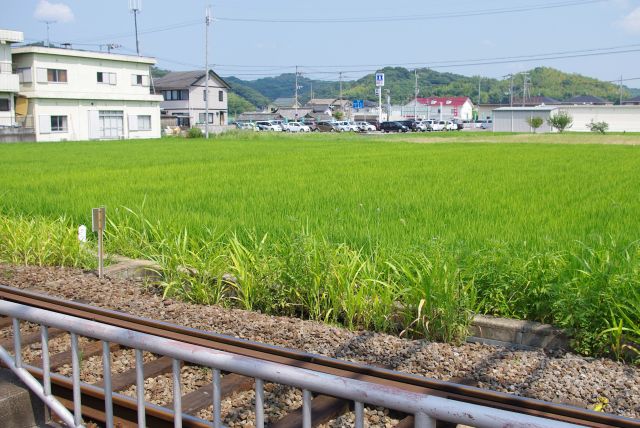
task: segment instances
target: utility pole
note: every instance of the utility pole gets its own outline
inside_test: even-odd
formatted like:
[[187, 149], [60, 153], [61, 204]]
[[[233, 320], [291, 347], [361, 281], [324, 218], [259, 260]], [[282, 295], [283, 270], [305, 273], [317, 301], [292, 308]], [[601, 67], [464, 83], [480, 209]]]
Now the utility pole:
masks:
[[341, 109], [342, 107], [342, 78], [343, 72], [339, 72], [339, 94]]
[[297, 122], [298, 116], [298, 67], [296, 64], [295, 69], [295, 99], [294, 103], [295, 113], [295, 119]]
[[623, 80], [623, 76], [621, 74], [620, 78], [619, 89], [619, 97], [620, 95], [619, 105], [622, 105], [623, 92], [622, 85]]
[[390, 90], [388, 89], [386, 90], [387, 94], [387, 121], [391, 120], [390, 119], [391, 109], [391, 103]]
[[527, 99], [527, 95], [529, 92], [528, 85], [529, 81], [528, 72], [523, 72], [523, 92], [522, 107], [525, 107], [526, 99]]
[[310, 100], [313, 100], [313, 84], [311, 80], [310, 85]]
[[481, 76], [479, 76], [478, 79], [478, 105], [480, 105], [481, 101]]
[[140, 55], [139, 46], [138, 34], [137, 19], [137, 15], [141, 10], [141, 0], [129, 0], [129, 8], [132, 13], [133, 13], [134, 19], [134, 23], [136, 42], [136, 51], [138, 56]]
[[209, 138], [209, 85], [209, 73], [208, 50], [208, 34], [209, 26], [211, 22], [210, 10], [210, 6], [208, 6], [205, 11], [205, 138]]
[[414, 98], [414, 120], [417, 120], [417, 108], [418, 88], [418, 80], [417, 69], [414, 70], [415, 77], [415, 81]]

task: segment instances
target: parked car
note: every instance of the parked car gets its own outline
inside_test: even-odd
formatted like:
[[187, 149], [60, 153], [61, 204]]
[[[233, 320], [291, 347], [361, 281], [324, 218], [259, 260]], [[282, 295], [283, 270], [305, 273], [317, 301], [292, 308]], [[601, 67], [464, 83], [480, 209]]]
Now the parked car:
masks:
[[337, 121], [338, 130], [341, 132], [358, 132], [359, 130], [358, 126], [353, 122], [349, 121], [339, 121], [338, 123]]
[[258, 130], [263, 131], [273, 131], [278, 132], [282, 131], [282, 129], [280, 125], [271, 123], [270, 121], [259, 121], [255, 123], [257, 124]]
[[418, 123], [416, 120], [412, 119], [407, 119], [409, 120], [397, 121], [407, 127], [409, 130], [414, 131], [419, 131]]
[[317, 123], [317, 129], [321, 132], [338, 132], [338, 126], [336, 122], [334, 121], [322, 121]]
[[284, 131], [289, 132], [310, 132], [310, 128], [307, 126], [299, 122], [287, 122], [289, 123], [283, 125], [283, 127]]
[[425, 132], [429, 130], [428, 128], [430, 124], [431, 123], [425, 120], [418, 120], [415, 125], [416, 129], [416, 131]]
[[486, 121], [485, 121], [481, 124], [481, 128], [484, 129], [493, 129], [493, 125], [492, 120], [488, 120]]
[[376, 131], [376, 127], [373, 125], [369, 123], [364, 121], [359, 121], [361, 122], [356, 122], [356, 126], [358, 126], [359, 130], [362, 132]]
[[279, 126], [281, 131], [285, 131], [285, 128], [286, 122], [282, 120], [269, 120], [269, 121], [271, 124]]
[[258, 129], [255, 123], [251, 122], [236, 122], [235, 124], [238, 129], [245, 130], [258, 131]]
[[304, 120], [304, 125], [308, 126], [311, 132], [312, 132], [318, 131], [317, 123], [315, 120], [311, 119], [308, 119]]
[[389, 121], [387, 122], [382, 122], [380, 126], [381, 130], [382, 131], [386, 133], [387, 132], [408, 132], [409, 128], [401, 123], [396, 121]]
[[443, 121], [434, 120], [431, 124], [431, 130], [434, 131], [444, 131], [446, 128], [446, 123], [447, 122]]
[[457, 131], [458, 129], [458, 125], [454, 122], [450, 120], [449, 120], [445, 122], [445, 128], [443, 128], [447, 131]]

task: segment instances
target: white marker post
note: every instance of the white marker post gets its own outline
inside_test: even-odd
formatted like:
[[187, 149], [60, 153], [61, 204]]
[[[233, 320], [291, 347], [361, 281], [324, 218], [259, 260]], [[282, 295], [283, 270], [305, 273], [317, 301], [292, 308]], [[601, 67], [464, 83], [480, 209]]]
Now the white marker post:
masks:
[[102, 207], [92, 209], [92, 231], [98, 233], [98, 274], [99, 278], [103, 278], [104, 263], [103, 262], [104, 255], [103, 250], [103, 233], [106, 223], [106, 210], [104, 206]]

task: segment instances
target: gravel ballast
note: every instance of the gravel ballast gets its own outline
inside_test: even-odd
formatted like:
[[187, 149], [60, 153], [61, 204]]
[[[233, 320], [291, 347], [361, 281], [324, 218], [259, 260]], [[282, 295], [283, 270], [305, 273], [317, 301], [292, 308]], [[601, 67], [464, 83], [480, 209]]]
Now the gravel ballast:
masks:
[[[455, 345], [399, 338], [395, 336], [365, 331], [353, 331], [316, 322], [284, 317], [277, 317], [241, 310], [191, 304], [168, 299], [163, 301], [159, 295], [136, 281], [105, 278], [100, 280], [94, 274], [67, 268], [0, 265], [0, 284], [30, 289], [67, 299], [79, 299], [89, 304], [223, 334], [347, 360], [391, 368], [397, 370], [444, 380], [467, 379], [466, 383], [483, 388], [559, 403], [591, 408], [603, 398], [608, 399], [605, 412], [640, 419], [640, 367], [605, 359], [588, 358], [568, 353], [546, 353], [540, 350], [527, 351], [477, 344]], [[267, 421], [274, 421], [301, 405], [300, 391], [269, 383], [265, 389], [267, 393]], [[225, 422], [232, 426], [251, 426], [253, 391], [233, 395], [223, 403]], [[146, 399], [163, 405], [171, 401], [171, 384], [169, 374], [149, 381]], [[210, 382], [211, 373], [186, 365], [183, 370], [183, 394]], [[101, 380], [101, 357], [92, 357], [83, 370], [83, 381], [94, 382]], [[113, 372], [123, 371], [131, 367], [133, 356], [131, 351], [122, 350], [112, 355]], [[393, 426], [396, 422], [380, 409], [367, 409], [369, 426]], [[39, 357], [39, 344], [33, 344], [25, 360]], [[326, 426], [343, 426], [350, 417], [346, 414]], [[200, 416], [211, 416], [210, 408], [201, 411]], [[135, 386], [123, 392], [130, 395], [135, 395]], [[66, 374], [70, 368], [65, 366], [59, 371]], [[145, 353], [145, 360], [153, 357]]]

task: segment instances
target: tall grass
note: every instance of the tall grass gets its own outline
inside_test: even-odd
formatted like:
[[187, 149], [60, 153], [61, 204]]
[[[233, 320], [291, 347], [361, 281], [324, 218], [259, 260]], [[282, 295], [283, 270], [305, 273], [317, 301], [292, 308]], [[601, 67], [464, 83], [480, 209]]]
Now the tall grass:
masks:
[[95, 267], [97, 263], [90, 243], [79, 244], [76, 229], [68, 218], [64, 217], [53, 220], [39, 216], [34, 217], [17, 214], [13, 215], [0, 214], [0, 262], [22, 265], [53, 266], [66, 266], [90, 268]]

